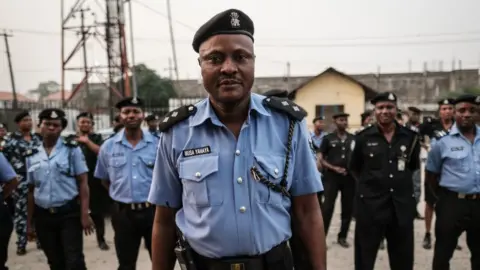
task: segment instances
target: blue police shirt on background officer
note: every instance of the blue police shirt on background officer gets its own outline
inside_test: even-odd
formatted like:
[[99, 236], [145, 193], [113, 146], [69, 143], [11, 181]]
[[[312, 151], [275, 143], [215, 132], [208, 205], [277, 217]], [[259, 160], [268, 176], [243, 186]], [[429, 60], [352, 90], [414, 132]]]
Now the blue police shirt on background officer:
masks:
[[[238, 140], [219, 120], [207, 98], [195, 105], [197, 112], [160, 135], [160, 139], [149, 201], [154, 204], [175, 208], [181, 208], [176, 215], [176, 223], [194, 250], [204, 256], [211, 258], [234, 256], [240, 254], [256, 255], [265, 253], [277, 245], [289, 239], [292, 235], [290, 215], [291, 201], [281, 194], [254, 180], [249, 169], [254, 165], [270, 180], [278, 183], [284, 174], [284, 170], [289, 122], [287, 115], [270, 109], [262, 103], [264, 96], [252, 93], [249, 114], [242, 128]], [[294, 133], [288, 175], [288, 188], [292, 196], [316, 193], [323, 190], [307, 125], [304, 120], [297, 123]], [[195, 110], [193, 104], [188, 110]]]
[[158, 138], [154, 136], [148, 131], [142, 130], [143, 134], [142, 140], [134, 147], [128, 142], [124, 134], [125, 128], [103, 143], [100, 150], [94, 176], [99, 179], [110, 181], [110, 188], [109, 193], [111, 198], [116, 201], [124, 203], [142, 203], [147, 202], [149, 192], [152, 179], [152, 173], [156, 156], [156, 150], [158, 143]]
[[440, 180], [439, 185], [452, 191], [465, 194], [480, 193], [480, 164], [479, 160], [480, 146], [480, 128], [476, 126], [476, 135], [473, 144], [463, 137], [455, 124], [452, 128], [449, 134], [444, 136], [435, 143], [428, 155], [426, 169], [431, 172], [440, 174]]
[[0, 153], [0, 193], [2, 193], [3, 192], [2, 185], [3, 184], [8, 182], [16, 177], [17, 175], [10, 164], [2, 153]]
[[34, 185], [34, 192], [35, 204], [40, 207], [46, 209], [54, 207], [59, 207], [64, 205], [75, 198], [79, 194], [76, 176], [89, 172], [83, 154], [79, 147], [71, 147], [66, 145], [63, 138], [60, 136], [50, 156], [47, 154], [43, 145], [38, 147], [38, 152], [26, 158], [27, 168], [27, 183]]

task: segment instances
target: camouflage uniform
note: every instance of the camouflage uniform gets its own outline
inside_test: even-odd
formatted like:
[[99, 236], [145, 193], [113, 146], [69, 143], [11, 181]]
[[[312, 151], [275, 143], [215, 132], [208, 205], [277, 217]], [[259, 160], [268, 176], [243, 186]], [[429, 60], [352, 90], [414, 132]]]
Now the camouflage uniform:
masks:
[[19, 176], [19, 183], [13, 195], [13, 198], [15, 202], [14, 225], [18, 237], [17, 246], [19, 251], [24, 250], [27, 244], [26, 232], [27, 214], [27, 202], [28, 186], [26, 182], [26, 174], [25, 155], [41, 145], [41, 138], [37, 135], [32, 133], [30, 142], [23, 139], [23, 134], [17, 131], [11, 135], [4, 148], [3, 153]]

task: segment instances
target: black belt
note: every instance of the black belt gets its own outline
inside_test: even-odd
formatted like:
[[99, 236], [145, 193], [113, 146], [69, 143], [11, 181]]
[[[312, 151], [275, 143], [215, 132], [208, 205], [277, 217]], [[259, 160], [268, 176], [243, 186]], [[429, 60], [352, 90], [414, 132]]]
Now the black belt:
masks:
[[284, 242], [276, 246], [269, 251], [263, 254], [254, 256], [250, 256], [230, 257], [215, 259], [205, 257], [195, 252], [194, 253], [195, 260], [195, 264], [204, 266], [202, 267], [209, 270], [262, 270], [267, 269], [267, 265], [271, 262], [278, 261], [282, 261], [286, 255], [286, 252], [289, 252], [287, 242]]
[[119, 205], [119, 208], [124, 209], [126, 208], [127, 209], [134, 211], [138, 211], [146, 209], [148, 209], [153, 206], [149, 202], [137, 203], [127, 203], [117, 202], [119, 201], [115, 202]]
[[464, 193], [460, 193], [452, 191], [442, 187], [442, 189], [441, 189], [446, 195], [453, 196], [459, 199], [472, 200], [480, 200], [480, 193], [468, 194]]
[[61, 214], [65, 214], [80, 211], [80, 207], [79, 203], [77, 199], [74, 199], [61, 206], [57, 207], [44, 208], [37, 205], [36, 206], [36, 211], [44, 213], [46, 213], [54, 215]]

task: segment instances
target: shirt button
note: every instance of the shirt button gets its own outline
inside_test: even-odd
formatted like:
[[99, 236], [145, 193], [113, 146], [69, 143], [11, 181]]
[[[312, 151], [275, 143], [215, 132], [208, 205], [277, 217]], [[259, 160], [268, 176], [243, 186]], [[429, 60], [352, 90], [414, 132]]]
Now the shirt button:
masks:
[[391, 174], [388, 176], [391, 178], [393, 178], [393, 175]]
[[246, 211], [246, 207], [243, 206], [239, 208], [240, 212], [243, 213]]
[[275, 175], [278, 175], [279, 171], [276, 167], [274, 170]]
[[392, 160], [389, 160], [389, 163], [392, 163]]
[[370, 153], [370, 157], [373, 157], [374, 156], [373, 153]]
[[345, 150], [345, 147], [342, 147], [342, 150]]
[[392, 188], [391, 187], [390, 192], [393, 192], [395, 190]]
[[201, 177], [201, 173], [200, 172], [196, 172], [195, 175], [198, 179], [199, 178]]
[[243, 183], [243, 179], [240, 177], [237, 178], [237, 183], [242, 184]]
[[239, 156], [240, 154], [240, 150], [236, 150], [235, 153], [235, 155]]
[[133, 179], [136, 179], [138, 177], [134, 176], [133, 175]]
[[342, 155], [341, 158], [344, 159], [345, 157], [345, 155]]

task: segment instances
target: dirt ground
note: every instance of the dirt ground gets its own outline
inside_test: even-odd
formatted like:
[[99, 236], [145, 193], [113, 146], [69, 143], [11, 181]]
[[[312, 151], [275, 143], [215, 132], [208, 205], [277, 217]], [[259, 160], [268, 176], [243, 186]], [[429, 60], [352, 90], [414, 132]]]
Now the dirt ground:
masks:
[[[102, 251], [97, 248], [94, 236], [89, 236], [85, 238], [85, 245], [84, 250], [88, 269], [109, 270], [113, 270], [118, 267], [115, 252], [113, 246], [113, 232], [109, 221], [108, 223], [106, 239], [111, 246], [111, 251]], [[340, 223], [339, 208], [337, 204], [336, 214], [331, 227], [331, 234], [327, 236], [328, 252], [328, 269], [345, 270], [353, 270], [353, 247], [345, 249], [335, 244], [336, 233], [338, 232]], [[17, 256], [15, 253], [15, 248], [16, 235], [14, 235], [10, 241], [9, 260], [7, 265], [13, 270], [48, 270], [45, 257], [42, 251], [37, 250], [34, 243], [29, 244], [27, 256]], [[433, 254], [432, 250], [427, 251], [422, 248], [421, 244], [424, 232], [424, 225], [423, 221], [415, 221], [415, 269], [422, 270], [430, 270]], [[460, 270], [469, 270], [470, 253], [466, 246], [465, 237], [463, 234], [459, 242], [463, 247], [463, 251], [456, 251], [451, 263], [451, 269]], [[144, 248], [143, 243], [138, 260], [138, 270], [151, 270], [151, 263], [147, 252]], [[388, 264], [388, 256], [386, 251], [379, 251], [377, 259], [376, 269], [389, 269]], [[349, 240], [353, 245], [353, 236], [354, 222], [349, 236]], [[419, 208], [424, 207], [421, 204]], [[180, 269], [177, 265], [176, 269]]]

